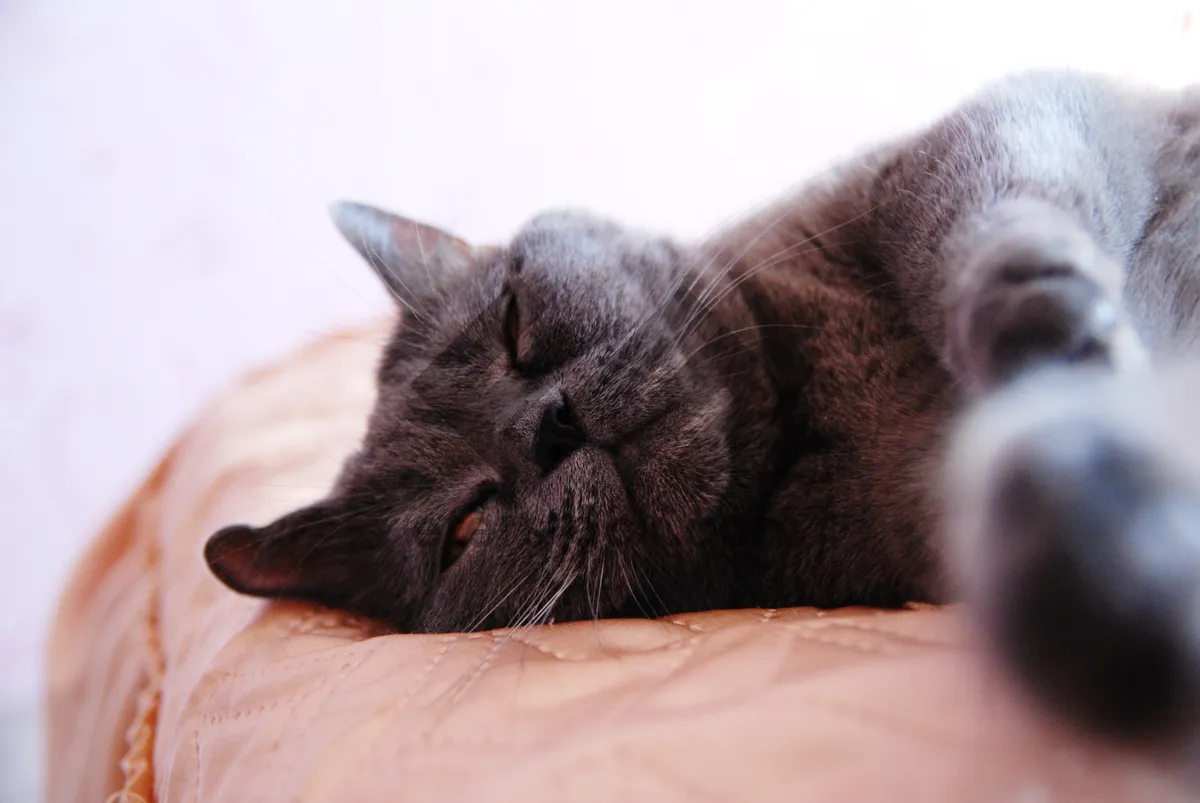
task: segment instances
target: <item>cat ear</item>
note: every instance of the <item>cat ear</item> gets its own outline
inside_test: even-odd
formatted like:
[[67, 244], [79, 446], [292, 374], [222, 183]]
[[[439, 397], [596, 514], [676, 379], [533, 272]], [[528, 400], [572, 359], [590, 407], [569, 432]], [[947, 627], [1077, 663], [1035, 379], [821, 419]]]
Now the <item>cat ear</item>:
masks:
[[306, 599], [337, 607], [345, 602], [354, 589], [355, 577], [361, 577], [362, 566], [370, 564], [376, 542], [371, 533], [358, 522], [346, 503], [335, 500], [325, 500], [290, 513], [263, 527], [236, 525], [223, 528], [209, 538], [204, 551], [206, 561], [214, 575], [233, 590], [251, 596]]
[[475, 255], [472, 247], [461, 239], [428, 225], [404, 218], [365, 204], [343, 201], [332, 204], [330, 208], [331, 217], [341, 234], [369, 264], [395, 297], [403, 303], [435, 289], [434, 284], [444, 276], [464, 270], [472, 264]]

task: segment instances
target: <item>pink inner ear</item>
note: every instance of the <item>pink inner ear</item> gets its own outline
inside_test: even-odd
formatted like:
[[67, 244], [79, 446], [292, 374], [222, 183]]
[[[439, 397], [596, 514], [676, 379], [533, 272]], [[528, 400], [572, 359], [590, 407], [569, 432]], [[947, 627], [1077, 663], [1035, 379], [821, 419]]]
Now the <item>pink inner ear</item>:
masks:
[[211, 537], [205, 546], [205, 558], [210, 568], [217, 577], [232, 589], [241, 593], [261, 596], [277, 594], [293, 581], [294, 567], [282, 566], [270, 560], [270, 553], [262, 548], [260, 533], [253, 528], [241, 524], [223, 529]]

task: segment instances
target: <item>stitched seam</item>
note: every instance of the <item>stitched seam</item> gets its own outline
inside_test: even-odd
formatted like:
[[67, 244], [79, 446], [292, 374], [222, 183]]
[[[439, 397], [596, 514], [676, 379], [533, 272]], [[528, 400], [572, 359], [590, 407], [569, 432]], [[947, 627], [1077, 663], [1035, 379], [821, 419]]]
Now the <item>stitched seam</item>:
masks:
[[640, 766], [649, 773], [658, 777], [670, 786], [683, 792], [682, 798], [693, 800], [704, 800], [716, 803], [725, 803], [729, 799], [713, 794], [711, 789], [707, 789], [674, 772], [670, 771], [657, 762], [650, 760], [647, 756], [619, 747], [613, 750], [614, 754], [627, 762]]
[[[312, 712], [306, 717], [306, 721], [299, 725], [299, 732], [306, 732], [319, 715], [324, 701], [360, 666], [379, 648], [375, 644], [367, 653], [354, 660], [343, 657], [343, 663], [337, 675], [326, 674], [316, 686], [302, 697], [312, 700], [314, 704]], [[298, 778], [296, 762], [300, 760], [301, 751], [294, 750], [288, 773], [284, 778]], [[272, 756], [277, 760], [270, 762], [277, 767], [284, 754], [276, 753]], [[271, 772], [277, 778], [281, 777], [278, 772]], [[290, 721], [285, 727], [294, 727]], [[336, 679], [331, 683], [331, 679]]]
[[504, 630], [502, 631], [490, 631], [488, 635], [492, 638], [493, 644], [470, 674], [456, 682], [448, 690], [443, 700], [436, 701], [443, 710], [445, 715], [449, 714], [489, 668], [495, 664], [501, 651], [505, 648], [510, 640], [519, 640], [519, 633], [514, 630]]
[[200, 801], [200, 787], [202, 774], [201, 771], [200, 748], [200, 726], [198, 723], [193, 734], [194, 753], [195, 763], [195, 784], [193, 801]]
[[[418, 692], [426, 686], [435, 669], [439, 666], [457, 643], [454, 638], [446, 638], [442, 642], [437, 653], [431, 657], [423, 669], [410, 685], [405, 694], [390, 708], [393, 715], [404, 710]], [[369, 756], [373, 761], [377, 756], [379, 749], [385, 740], [379, 738], [370, 751], [366, 751], [360, 755], [358, 760], [349, 766], [342, 777], [347, 777], [358, 772]], [[429, 738], [425, 734], [424, 739]]]
[[694, 655], [699, 643], [699, 638], [693, 636], [691, 640], [685, 643], [679, 650], [680, 654], [677, 660], [661, 676], [656, 684], [647, 684], [639, 694], [629, 696], [624, 704], [614, 709], [611, 716], [613, 721], [621, 721], [629, 710], [638, 707], [664, 684], [672, 678], [678, 675], [679, 671], [687, 664]]
[[[299, 669], [324, 663], [346, 659], [335, 647], [327, 651], [323, 650], [319, 654], [286, 659], [258, 670], [242, 672], [234, 670], [224, 670], [218, 681], [222, 683], [234, 680], [250, 679], [276, 675], [283, 670]], [[362, 642], [347, 642], [352, 645]], [[295, 634], [294, 630], [287, 635]]]
[[674, 625], [685, 628], [691, 632], [696, 633], [704, 633], [708, 631], [696, 624], [677, 619], [669, 619], [668, 621]]
[[820, 628], [851, 630], [868, 633], [876, 633], [917, 646], [935, 648], [949, 649], [958, 646], [951, 640], [927, 639], [884, 628], [876, 627], [859, 622], [839, 621], [826, 621]]
[[928, 743], [941, 748], [951, 747], [960, 748], [969, 737], [959, 732], [953, 732], [923, 726], [916, 721], [889, 714], [877, 708], [864, 706], [843, 700], [817, 696], [803, 695], [803, 705], [825, 710], [856, 723], [887, 734], [892, 737], [899, 736], [917, 737]]
[[563, 652], [555, 650], [530, 640], [523, 635], [519, 634], [512, 634], [511, 639], [543, 655], [553, 657], [561, 661], [572, 663], [583, 663], [590, 662], [595, 660], [595, 656], [589, 655], [578, 655], [567, 652]]
[[[153, 582], [147, 593], [142, 616], [139, 623], [144, 659], [143, 666], [144, 678], [137, 695], [134, 716], [126, 731], [127, 749], [118, 763], [123, 777], [123, 788], [109, 796], [108, 801], [129, 801], [133, 803], [152, 803], [155, 799], [153, 753], [164, 672], [164, 660], [159, 633], [158, 607], [160, 599], [158, 582]], [[159, 556], [154, 540], [146, 535], [149, 530], [145, 523], [147, 512], [144, 508], [133, 523], [144, 556], [146, 575], [155, 576], [159, 569]], [[151, 488], [160, 493], [162, 480], [159, 476]], [[136, 787], [143, 787], [146, 794], [136, 791]], [[151, 512], [157, 511], [157, 507], [150, 507]]]
[[851, 638], [847, 638], [806, 629], [795, 629], [791, 635], [803, 640], [854, 650], [870, 654], [892, 655], [909, 652], [909, 650], [891, 645], [866, 642]]

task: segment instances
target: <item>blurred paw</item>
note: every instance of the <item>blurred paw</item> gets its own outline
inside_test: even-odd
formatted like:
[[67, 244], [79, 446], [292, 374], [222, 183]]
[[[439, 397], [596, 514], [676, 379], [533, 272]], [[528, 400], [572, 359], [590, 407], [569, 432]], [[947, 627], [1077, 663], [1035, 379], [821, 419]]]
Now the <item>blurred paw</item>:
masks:
[[1170, 477], [1151, 451], [1116, 436], [1099, 424], [1077, 419], [1048, 424], [1012, 441], [996, 460], [983, 521], [985, 563], [979, 567], [982, 582], [978, 602], [985, 633], [1004, 667], [1044, 710], [1094, 734], [1128, 744], [1170, 742], [1191, 732], [1200, 721], [1200, 494]]

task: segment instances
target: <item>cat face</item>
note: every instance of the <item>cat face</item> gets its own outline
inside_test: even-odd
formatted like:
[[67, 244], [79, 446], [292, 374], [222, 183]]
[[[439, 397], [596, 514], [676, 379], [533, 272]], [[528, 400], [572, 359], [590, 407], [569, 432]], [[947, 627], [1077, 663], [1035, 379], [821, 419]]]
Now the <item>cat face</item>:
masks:
[[[673, 245], [580, 213], [546, 213], [528, 223], [505, 249], [475, 249], [443, 232], [362, 205], [335, 206], [338, 226], [405, 308], [378, 367], [378, 400], [361, 447], [347, 462], [329, 497], [263, 527], [230, 526], [210, 538], [205, 555], [214, 573], [233, 589], [252, 595], [303, 598], [377, 617], [402, 630], [441, 632], [722, 604], [729, 595], [718, 579], [730, 556], [715, 532], [751, 502], [746, 467], [762, 460], [751, 432], [757, 419], [726, 382], [731, 368], [753, 346], [753, 325], [724, 276]], [[765, 378], [740, 366], [737, 395], [769, 396]]]

